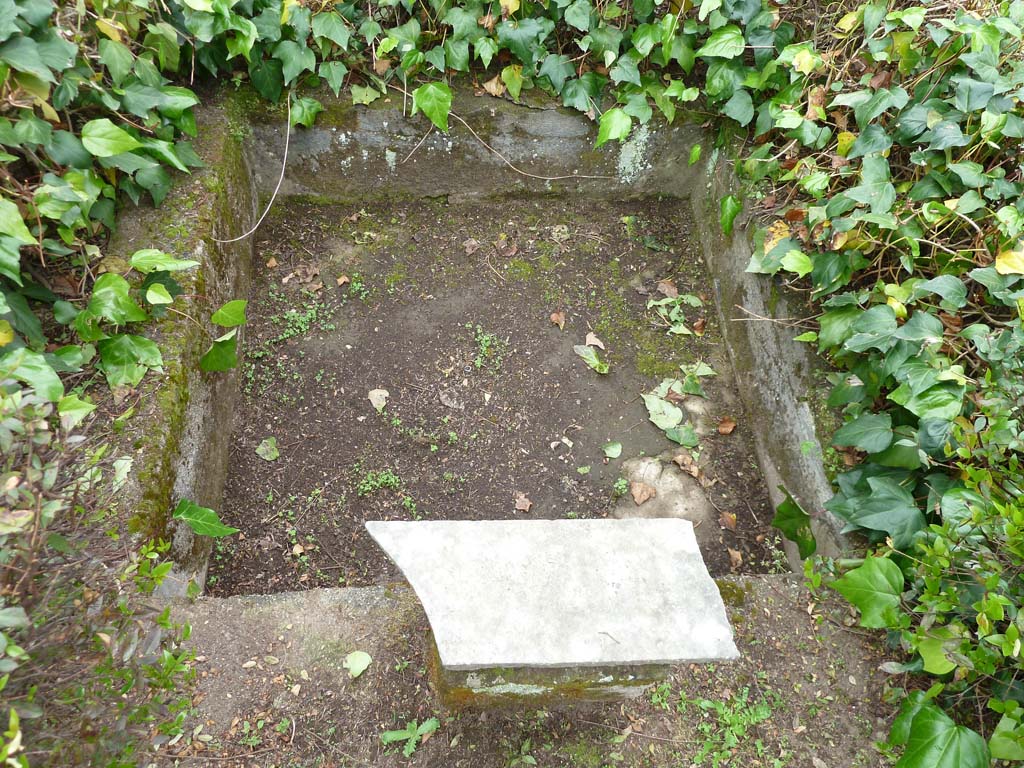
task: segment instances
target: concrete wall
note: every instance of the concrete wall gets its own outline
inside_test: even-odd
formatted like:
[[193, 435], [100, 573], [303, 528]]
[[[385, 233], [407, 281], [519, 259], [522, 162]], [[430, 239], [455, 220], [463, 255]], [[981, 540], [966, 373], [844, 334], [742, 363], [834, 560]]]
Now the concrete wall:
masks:
[[[739, 187], [725, 162], [688, 164], [691, 150], [705, 135], [693, 122], [637, 129], [629, 141], [593, 149], [596, 125], [577, 113], [544, 103], [526, 107], [460, 90], [453, 108], [475, 128], [477, 136], [453, 118], [449, 135], [430, 130], [422, 115], [411, 119], [399, 93], [366, 109], [319, 92], [326, 109], [313, 128], [293, 131], [281, 194], [340, 202], [446, 196], [451, 199], [522, 194], [570, 194], [623, 199], [656, 195], [680, 198], [681, 206], [692, 208], [741, 395], [751, 419], [758, 459], [776, 505], [784, 497], [777, 487], [783, 484], [813, 515], [820, 553], [837, 554], [842, 544], [838, 523], [821, 506], [832, 494], [823, 466], [813, 404], [825, 399], [819, 362], [806, 346], [793, 342], [794, 328], [756, 317], [796, 317], [809, 310], [772, 280], [744, 272], [751, 252], [747, 229], [739, 221], [732, 238], [720, 233], [718, 200]], [[209, 167], [179, 180], [161, 209], [133, 208], [122, 214], [118, 233], [107, 251], [115, 269], [138, 248], [155, 246], [201, 263], [186, 289], [195, 295], [183, 307], [196, 321], [171, 313], [151, 333], [161, 344], [167, 363], [164, 378], [149, 377], [144, 409], [126, 439], [136, 463], [121, 508], [133, 511], [138, 531], [171, 538], [177, 567], [166, 592], [182, 594], [190, 577], [203, 584], [211, 543], [169, 519], [174, 504], [182, 497], [219, 509], [226, 474], [232, 412], [237, 391], [237, 373], [202, 374], [197, 363], [211, 340], [200, 328], [220, 303], [248, 295], [253, 239], [225, 245], [213, 241], [247, 232], [278, 184], [285, 142], [285, 114], [242, 94], [201, 108], [199, 152]]]

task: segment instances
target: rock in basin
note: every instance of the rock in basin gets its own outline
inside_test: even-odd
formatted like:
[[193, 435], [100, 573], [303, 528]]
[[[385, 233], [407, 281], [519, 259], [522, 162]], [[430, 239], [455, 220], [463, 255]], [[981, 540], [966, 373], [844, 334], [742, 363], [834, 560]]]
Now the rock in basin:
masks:
[[664, 676], [672, 664], [732, 659], [738, 656], [721, 597], [704, 564], [690, 521], [675, 519], [601, 520], [367, 522], [366, 529], [402, 570], [421, 601], [431, 625], [437, 652], [436, 679], [443, 702], [451, 706], [513, 700], [608, 700], [638, 695], [644, 687]]

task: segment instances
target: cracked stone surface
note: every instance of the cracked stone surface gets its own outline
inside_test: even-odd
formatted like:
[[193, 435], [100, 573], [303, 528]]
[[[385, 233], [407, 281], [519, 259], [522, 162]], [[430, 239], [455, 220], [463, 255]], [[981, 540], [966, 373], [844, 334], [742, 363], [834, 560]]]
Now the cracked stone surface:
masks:
[[737, 653], [719, 590], [708, 574], [689, 520], [669, 519], [367, 522], [367, 530], [402, 570], [419, 597], [430, 621], [442, 665], [451, 670], [467, 670], [498, 667], [543, 667], [659, 664], [736, 658]]
[[690, 475], [681, 471], [669, 461], [663, 461], [656, 457], [639, 457], [623, 463], [623, 474], [628, 481], [646, 483], [655, 489], [657, 495], [638, 506], [629, 494], [620, 498], [611, 515], [619, 519], [646, 519], [669, 518], [686, 520], [693, 524], [697, 540], [702, 549], [718, 545], [719, 527], [715, 521], [715, 510], [697, 480]]

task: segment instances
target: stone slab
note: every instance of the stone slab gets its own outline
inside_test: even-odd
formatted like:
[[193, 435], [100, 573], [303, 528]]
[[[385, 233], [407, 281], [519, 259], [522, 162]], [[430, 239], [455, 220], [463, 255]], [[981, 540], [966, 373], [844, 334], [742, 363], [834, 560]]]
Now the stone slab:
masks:
[[441, 664], [451, 670], [533, 667], [574, 667], [624, 665], [650, 665], [732, 659], [738, 656], [719, 590], [707, 572], [690, 521], [675, 519], [367, 522], [366, 529], [401, 569], [420, 599], [431, 624]]

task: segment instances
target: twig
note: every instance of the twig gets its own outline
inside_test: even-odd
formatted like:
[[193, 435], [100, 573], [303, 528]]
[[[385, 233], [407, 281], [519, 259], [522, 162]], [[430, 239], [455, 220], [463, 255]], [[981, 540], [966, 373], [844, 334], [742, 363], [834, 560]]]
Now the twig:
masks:
[[[557, 176], [545, 176], [531, 173], [523, 170], [514, 165], [508, 158], [481, 138], [468, 122], [454, 112], [449, 112], [449, 116], [455, 119], [465, 126], [479, 143], [499, 158], [513, 171], [526, 177], [544, 181], [557, 181], [575, 179], [602, 180], [614, 179], [615, 177], [607, 175], [582, 175], [576, 174]], [[406, 90], [390, 82], [388, 86], [402, 93], [407, 97], [408, 94]]]
[[[697, 743], [695, 740], [688, 740], [674, 739], [656, 736], [636, 731], [630, 731], [630, 735], [633, 735], [652, 740], [663, 742], [676, 744], [693, 745]], [[588, 720], [580, 719], [578, 722], [615, 731], [621, 734], [624, 729], [615, 726]]]
[[434, 129], [432, 124], [428, 130], [414, 147], [401, 162], [401, 164], [405, 164], [415, 153], [423, 143], [432, 133]]
[[291, 94], [289, 93], [287, 99], [287, 112], [286, 131], [284, 151], [280, 174], [277, 184], [269, 202], [265, 210], [253, 227], [244, 234], [234, 238], [226, 239], [211, 238], [214, 242], [226, 244], [240, 241], [250, 236], [255, 233], [271, 210], [283, 182], [288, 159], [290, 141], [291, 125]]

